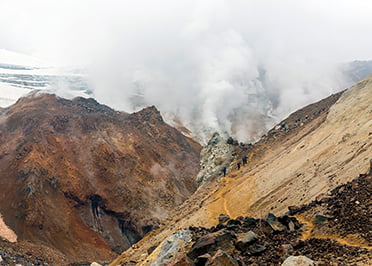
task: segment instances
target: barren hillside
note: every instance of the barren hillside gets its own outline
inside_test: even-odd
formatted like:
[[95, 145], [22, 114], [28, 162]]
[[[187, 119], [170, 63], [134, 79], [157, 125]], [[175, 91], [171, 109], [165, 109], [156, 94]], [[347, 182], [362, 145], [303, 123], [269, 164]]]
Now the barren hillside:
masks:
[[[129, 247], [158, 225], [168, 212], [188, 198], [196, 189], [195, 177], [199, 169], [199, 158], [200, 146], [164, 122], [158, 110], [153, 106], [133, 114], [129, 114], [118, 112], [91, 99], [77, 98], [71, 101], [51, 95], [41, 94], [22, 98], [11, 107], [0, 110], [0, 215], [0, 236], [12, 240], [18, 239], [20, 249], [29, 254], [35, 253], [42, 246], [55, 251], [55, 256], [51, 253], [45, 252], [47, 262], [62, 264], [75, 261], [108, 260]], [[58, 258], [64, 257], [63, 262]]]
[[336, 187], [353, 179], [360, 174], [368, 172], [372, 149], [372, 75], [353, 86], [341, 95], [337, 95], [301, 110], [284, 121], [285, 129], [274, 128], [256, 144], [247, 151], [246, 155], [249, 156], [248, 164], [239, 170], [234, 169], [225, 178], [221, 177], [202, 187], [188, 200], [171, 215], [169, 220], [119, 257], [111, 265], [118, 265], [124, 262], [134, 261], [140, 264], [148, 265], [158, 256], [150, 252], [166, 238], [177, 231], [190, 226], [201, 226], [208, 227], [217, 225], [219, 214], [226, 214], [233, 218], [240, 216], [263, 217], [269, 212], [279, 215], [283, 215], [287, 211], [289, 206], [296, 206], [310, 202], [323, 193], [327, 193]]

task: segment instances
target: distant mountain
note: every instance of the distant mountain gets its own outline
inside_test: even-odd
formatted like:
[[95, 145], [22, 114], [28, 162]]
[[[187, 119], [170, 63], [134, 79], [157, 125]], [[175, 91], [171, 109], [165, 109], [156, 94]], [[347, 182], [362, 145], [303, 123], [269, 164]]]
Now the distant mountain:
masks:
[[17, 103], [0, 111], [0, 212], [4, 221], [16, 234], [20, 243], [31, 243], [36, 246], [42, 245], [65, 255], [67, 261], [78, 261], [113, 258], [114, 252], [120, 252], [128, 248], [160, 224], [170, 210], [183, 203], [196, 189], [196, 175], [199, 170], [199, 161], [200, 145], [166, 124], [155, 107], [150, 107], [133, 114], [118, 112], [91, 99], [79, 98], [68, 100], [48, 94], [34, 93], [17, 101]]
[[364, 79], [369, 75], [372, 74], [372, 60], [368, 60], [370, 61], [355, 61], [348, 63], [343, 66], [343, 70], [344, 74], [351, 83], [353, 84], [360, 81]]

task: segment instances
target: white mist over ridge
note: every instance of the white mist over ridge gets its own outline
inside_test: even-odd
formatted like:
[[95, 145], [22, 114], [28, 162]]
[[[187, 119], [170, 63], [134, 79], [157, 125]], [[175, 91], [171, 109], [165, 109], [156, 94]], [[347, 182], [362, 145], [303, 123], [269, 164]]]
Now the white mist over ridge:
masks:
[[372, 26], [372, 17], [368, 15], [372, 4], [367, 0], [345, 1], [310, 1], [288, 0], [284, 1], [200, 0], [119, 1], [113, 0], [104, 1], [92, 0], [88, 2], [43, 0], [26, 1], [18, 0], [5, 0], [0, 3], [0, 47], [31, 53], [61, 65], [85, 65], [91, 94], [101, 102], [120, 110], [131, 112], [148, 105], [156, 105], [168, 122], [175, 123], [179, 121], [205, 143], [212, 132], [218, 131], [224, 135], [231, 135], [242, 141], [254, 141], [276, 122], [298, 108], [325, 97], [351, 84], [337, 63], [371, 58], [372, 37], [368, 33]]

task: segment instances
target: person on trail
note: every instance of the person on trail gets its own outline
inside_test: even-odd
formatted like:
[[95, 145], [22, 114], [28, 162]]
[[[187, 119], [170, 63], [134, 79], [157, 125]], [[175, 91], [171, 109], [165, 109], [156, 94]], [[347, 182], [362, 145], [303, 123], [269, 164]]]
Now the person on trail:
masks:
[[239, 161], [237, 164], [238, 170], [240, 170], [241, 163]]
[[248, 157], [246, 156], [245, 155], [242, 159], [243, 166], [247, 164], [247, 161]]
[[226, 176], [226, 172], [227, 168], [226, 167], [222, 167], [224, 168], [222, 169], [224, 177]]

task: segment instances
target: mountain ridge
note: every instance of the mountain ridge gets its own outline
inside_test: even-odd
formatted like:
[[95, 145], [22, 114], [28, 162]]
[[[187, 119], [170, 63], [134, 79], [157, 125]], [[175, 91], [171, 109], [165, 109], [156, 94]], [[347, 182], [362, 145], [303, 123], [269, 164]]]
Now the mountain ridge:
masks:
[[49, 94], [38, 93], [20, 99], [13, 105], [4, 109], [0, 117], [0, 173], [2, 190], [0, 194], [0, 211], [6, 224], [16, 233], [20, 242], [29, 241], [35, 244], [40, 243], [63, 253], [66, 261], [103, 259], [107, 260], [130, 246], [159, 224], [167, 212], [190, 196], [196, 188], [195, 176], [199, 168], [199, 154], [201, 146], [165, 123], [156, 107], [150, 107], [133, 114], [118, 112], [91, 99], [79, 98], [68, 100]]

